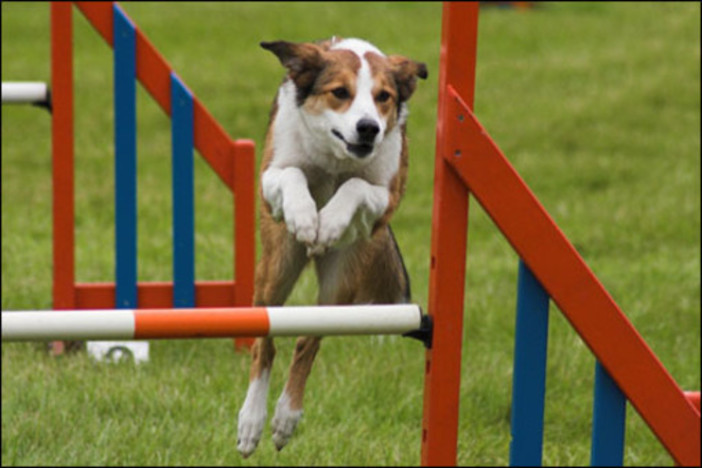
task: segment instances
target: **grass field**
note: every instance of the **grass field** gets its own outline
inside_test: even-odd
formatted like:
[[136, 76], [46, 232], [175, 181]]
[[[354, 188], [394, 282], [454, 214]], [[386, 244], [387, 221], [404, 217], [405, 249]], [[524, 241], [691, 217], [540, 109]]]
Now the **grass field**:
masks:
[[[601, 3], [545, 3], [527, 12], [489, 8], [481, 10], [475, 111], [477, 116], [682, 388], [700, 389], [700, 3]], [[246, 391], [249, 356], [232, 351], [231, 340], [152, 342], [149, 364], [95, 364], [84, 354], [49, 359], [35, 343], [2, 345], [2, 465], [410, 465], [419, 463], [423, 389], [423, 348], [416, 341], [399, 338], [362, 337], [325, 339], [308, 385], [305, 415], [292, 442], [279, 454], [271, 443], [269, 425], [255, 455], [244, 461], [236, 450], [236, 417]], [[389, 53], [401, 53], [427, 63], [430, 75], [413, 96], [409, 124], [411, 162], [407, 194], [392, 222], [411, 277], [415, 302], [425, 307], [427, 299], [441, 3], [139, 3], [122, 6], [232, 137], [254, 139], [260, 152], [271, 100], [283, 74], [276, 57], [257, 46], [264, 39], [312, 40], [336, 35], [365, 37]], [[471, 200], [458, 461], [460, 465], [503, 465], [508, 463], [511, 385], [517, 257], [478, 204]], [[44, 111], [29, 107], [2, 106], [2, 309], [51, 308], [50, 118]], [[77, 280], [113, 281], [113, 167], [112, 54], [80, 14], [75, 14]], [[594, 359], [555, 306], [551, 308], [544, 456], [546, 466], [589, 463]], [[171, 280], [170, 126], [168, 120], [139, 86], [139, 281]], [[196, 275], [199, 280], [232, 278], [231, 197], [200, 158], [196, 163]], [[2, 80], [49, 80], [49, 8], [47, 4], [2, 2]], [[633, 408], [628, 406], [625, 465], [672, 465], [671, 459]], [[269, 416], [286, 377], [293, 339], [280, 339], [271, 382]], [[306, 271], [288, 304], [313, 304], [317, 292], [312, 272]]]

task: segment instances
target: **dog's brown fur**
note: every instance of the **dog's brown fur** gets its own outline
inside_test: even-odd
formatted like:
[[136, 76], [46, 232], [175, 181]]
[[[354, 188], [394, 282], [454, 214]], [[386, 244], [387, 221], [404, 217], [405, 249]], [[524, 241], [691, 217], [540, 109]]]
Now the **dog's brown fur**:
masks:
[[[369, 236], [339, 250], [332, 249], [313, 257], [319, 284], [318, 304], [400, 303], [409, 301], [409, 280], [398, 247], [388, 224], [405, 191], [409, 160], [404, 121], [400, 126], [402, 137], [398, 168], [388, 185], [389, 201], [384, 212], [374, 223]], [[353, 87], [353, 75], [360, 65], [359, 57], [347, 50], [329, 50], [330, 41], [313, 44], [269, 43], [263, 46], [274, 52], [289, 70], [289, 79], [293, 80], [298, 88], [303, 87], [311, 92], [304, 102], [298, 102], [309, 114], [331, 109], [342, 112], [349, 102], [335, 98], [329, 91], [339, 86]], [[256, 305], [279, 306], [285, 302], [300, 274], [309, 261], [307, 248], [289, 233], [285, 223], [274, 219], [271, 206], [265, 199], [261, 188], [260, 229], [262, 254], [256, 268], [254, 301]], [[414, 90], [417, 76], [426, 78], [425, 66], [400, 56], [383, 57], [368, 51], [365, 55], [375, 82], [380, 88], [389, 89], [390, 99], [377, 103], [379, 113], [387, 117], [389, 132], [397, 123], [400, 104], [408, 99]], [[302, 337], [297, 340], [287, 382], [283, 394], [288, 396], [290, 410], [301, 412], [305, 385], [320, 344], [321, 337]], [[250, 376], [252, 382], [269, 374], [276, 351], [271, 338], [258, 338], [253, 346]], [[275, 119], [278, 113], [277, 95], [271, 110], [261, 166], [262, 175], [271, 164], [275, 150], [274, 131]], [[309, 190], [320, 211], [330, 197], [321, 193], [317, 181], [328, 181], [330, 176], [319, 169], [319, 173], [307, 167]], [[337, 174], [334, 185], [334, 191], [353, 175]], [[274, 426], [274, 439], [280, 450], [287, 440], [279, 442]]]

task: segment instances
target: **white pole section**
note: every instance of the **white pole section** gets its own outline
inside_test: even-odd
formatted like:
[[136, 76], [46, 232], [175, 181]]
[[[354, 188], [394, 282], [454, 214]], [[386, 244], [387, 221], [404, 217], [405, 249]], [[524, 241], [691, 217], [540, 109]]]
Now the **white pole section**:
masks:
[[21, 104], [32, 103], [46, 103], [48, 100], [48, 85], [43, 82], [2, 82], [2, 104], [11, 103]]
[[308, 307], [269, 307], [268, 312], [270, 323], [270, 336], [292, 336], [305, 335], [316, 336], [349, 335], [403, 334], [420, 328], [422, 311], [416, 304], [393, 304], [389, 305], [320, 306]]
[[132, 339], [134, 332], [134, 317], [133, 310], [94, 310], [66, 311], [60, 310], [50, 311], [2, 312], [2, 341], [46, 341], [84, 339], [107, 340], [123, 340]]

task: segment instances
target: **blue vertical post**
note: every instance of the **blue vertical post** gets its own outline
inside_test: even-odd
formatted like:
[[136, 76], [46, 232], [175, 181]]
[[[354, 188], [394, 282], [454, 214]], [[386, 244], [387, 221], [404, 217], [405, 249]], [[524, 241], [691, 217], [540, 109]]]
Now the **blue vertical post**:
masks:
[[194, 132], [193, 103], [192, 93], [187, 89], [174, 72], [171, 72], [171, 111], [172, 133], [172, 183], [173, 205], [173, 248], [174, 276], [173, 303], [174, 307], [195, 307], [194, 260], [194, 184], [193, 161]]
[[511, 418], [510, 466], [541, 466], [542, 452], [547, 350], [549, 296], [521, 259], [519, 265], [513, 380]]
[[113, 31], [114, 55], [115, 152], [115, 247], [116, 289], [115, 296], [117, 308], [137, 308], [137, 224], [136, 147], [136, 43], [135, 27], [118, 6], [114, 4], [113, 9], [114, 27]]
[[623, 466], [626, 412], [626, 398], [604, 367], [597, 361], [595, 368], [593, 419], [591, 455], [591, 466]]

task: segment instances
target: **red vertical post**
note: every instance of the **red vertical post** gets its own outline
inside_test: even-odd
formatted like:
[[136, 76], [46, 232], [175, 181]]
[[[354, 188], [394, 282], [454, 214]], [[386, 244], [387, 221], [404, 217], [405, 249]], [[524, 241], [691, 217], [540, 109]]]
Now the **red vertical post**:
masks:
[[[52, 116], [52, 143], [53, 165], [52, 173], [53, 251], [53, 309], [75, 309], [74, 239], [74, 178], [73, 87], [72, 32], [72, 3], [51, 2], [51, 70], [53, 111]], [[57, 354], [64, 352], [65, 342], [53, 342], [52, 353]]]
[[434, 321], [433, 346], [426, 354], [425, 381], [421, 463], [428, 466], [455, 465], [456, 461], [464, 296], [465, 271], [468, 219], [468, 190], [447, 162], [445, 152], [454, 146], [448, 140], [447, 86], [451, 86], [461, 94], [471, 107], [473, 103], [477, 33], [478, 2], [460, 3], [445, 2], [443, 6], [441, 48], [439, 78], [439, 92], [431, 250], [430, 285], [428, 311]]
[[[255, 244], [255, 149], [254, 142], [250, 140], [237, 140], [232, 147], [233, 169], [233, 177], [232, 184], [235, 202], [234, 210], [234, 251], [235, 263], [234, 267], [235, 285], [235, 306], [251, 306], [253, 302], [254, 286]], [[254, 338], [235, 338], [235, 348], [248, 348], [253, 344]]]

